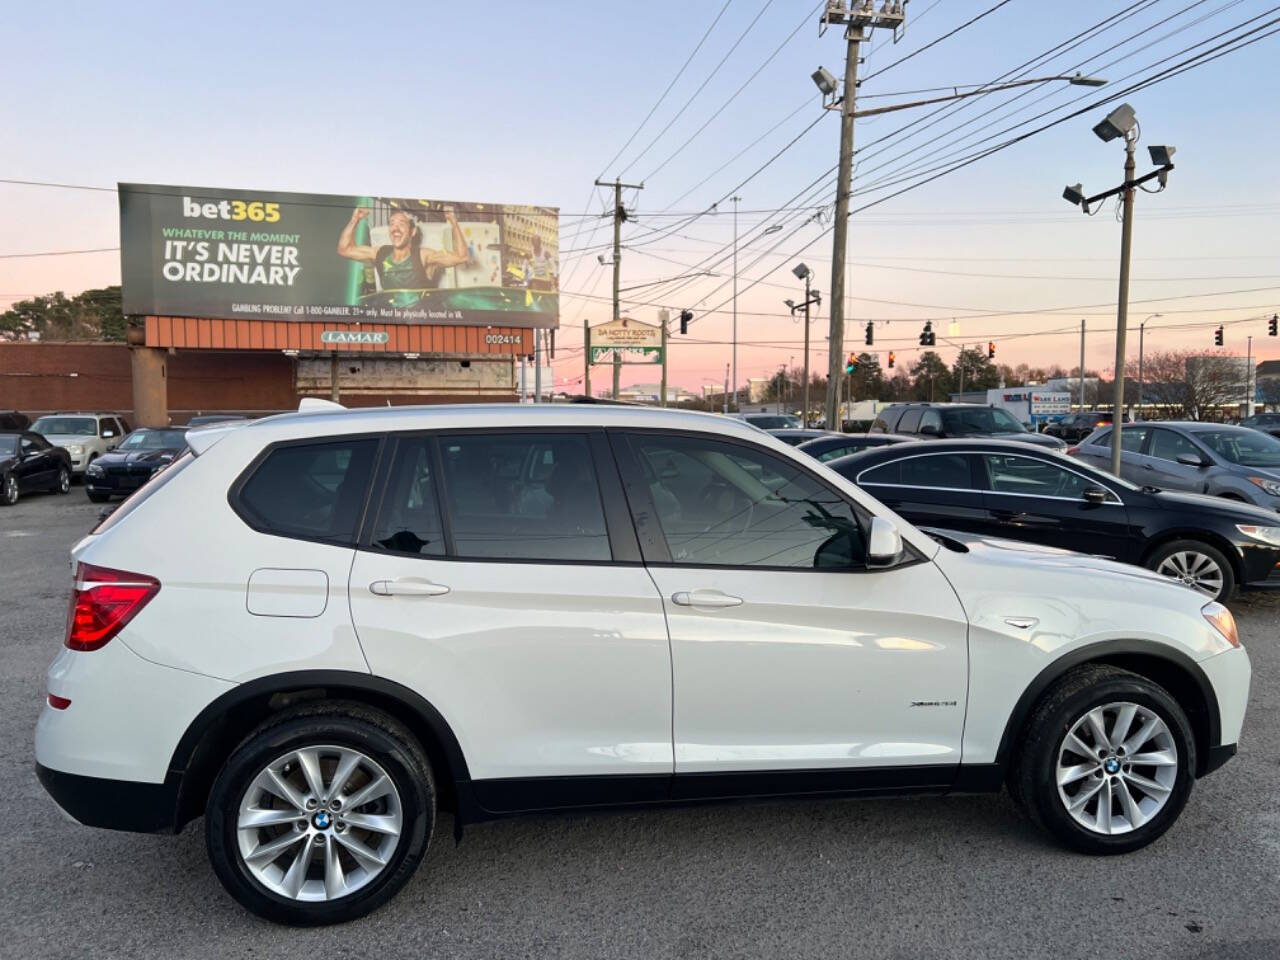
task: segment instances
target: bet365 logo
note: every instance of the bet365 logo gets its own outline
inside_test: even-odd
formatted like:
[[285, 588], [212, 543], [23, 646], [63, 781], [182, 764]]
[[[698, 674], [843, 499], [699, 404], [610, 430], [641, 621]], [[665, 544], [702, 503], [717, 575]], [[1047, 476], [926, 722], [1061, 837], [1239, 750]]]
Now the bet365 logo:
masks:
[[199, 201], [183, 196], [183, 215], [188, 218], [219, 219], [233, 221], [242, 221], [247, 220], [255, 222], [274, 223], [280, 220], [279, 204], [275, 202], [248, 202], [241, 200]]

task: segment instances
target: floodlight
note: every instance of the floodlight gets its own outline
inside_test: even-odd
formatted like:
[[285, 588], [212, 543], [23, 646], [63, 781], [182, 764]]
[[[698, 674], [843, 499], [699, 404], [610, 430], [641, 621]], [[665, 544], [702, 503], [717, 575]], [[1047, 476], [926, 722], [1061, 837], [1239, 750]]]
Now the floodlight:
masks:
[[1069, 78], [1069, 84], [1074, 85], [1092, 87], [1100, 87], [1105, 85], [1108, 81], [1102, 78], [1082, 75], [1078, 72]]
[[799, 263], [792, 270], [793, 274], [799, 279], [804, 279], [810, 275], [809, 268], [803, 263]]
[[830, 96], [834, 94], [838, 87], [836, 77], [823, 67], [819, 67], [811, 76], [813, 81], [820, 91], [825, 96]]
[[1116, 108], [1101, 122], [1094, 127], [1092, 132], [1105, 142], [1121, 137], [1127, 136], [1137, 125], [1136, 115], [1134, 109], [1126, 103]]
[[783, 303], [789, 307], [793, 312], [795, 309], [795, 304], [793, 300], [789, 299], [785, 299]]
[[1172, 164], [1172, 157], [1175, 152], [1176, 148], [1172, 146], [1160, 145], [1148, 146], [1149, 153], [1152, 163], [1158, 166], [1168, 166]]
[[810, 289], [810, 295], [811, 299], [814, 303], [819, 304], [821, 303], [821, 295], [819, 290], [815, 289]]
[[1085, 199], [1082, 184], [1078, 183], [1073, 186], [1068, 186], [1064, 189], [1063, 198], [1074, 205], [1082, 205]]

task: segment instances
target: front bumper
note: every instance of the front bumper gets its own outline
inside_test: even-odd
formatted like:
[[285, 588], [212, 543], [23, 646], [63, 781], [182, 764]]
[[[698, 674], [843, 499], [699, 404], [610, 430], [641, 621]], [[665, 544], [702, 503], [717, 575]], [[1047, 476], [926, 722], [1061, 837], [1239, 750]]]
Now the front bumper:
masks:
[[91, 492], [109, 495], [123, 495], [131, 493], [143, 486], [152, 477], [152, 472], [130, 472], [115, 471], [97, 475], [85, 474], [85, 481], [86, 489]]
[[1251, 680], [1251, 664], [1246, 650], [1240, 646], [1198, 662], [1217, 699], [1219, 722], [1218, 744], [1209, 744], [1208, 756], [1203, 761], [1202, 772], [1206, 773], [1218, 768], [1234, 754], [1240, 738], [1247, 705]]
[[36, 774], [41, 784], [61, 809], [78, 822], [87, 826], [137, 832], [172, 833], [177, 831], [177, 821], [179, 778], [172, 776], [160, 784], [107, 779], [63, 772], [49, 768], [36, 762]]

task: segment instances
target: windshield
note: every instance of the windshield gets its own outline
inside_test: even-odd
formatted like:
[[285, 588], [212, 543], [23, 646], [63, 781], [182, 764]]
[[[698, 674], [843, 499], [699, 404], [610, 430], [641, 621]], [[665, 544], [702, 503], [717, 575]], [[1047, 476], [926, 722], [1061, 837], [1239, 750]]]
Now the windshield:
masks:
[[0, 457], [9, 456], [16, 454], [18, 447], [18, 437], [14, 435], [0, 436]]
[[40, 417], [30, 429], [45, 436], [97, 436], [97, 426], [95, 420], [89, 417]]
[[949, 435], [981, 435], [1012, 432], [1019, 433], [1026, 432], [1022, 424], [1003, 409], [990, 407], [975, 407], [971, 409], [946, 409], [941, 412], [945, 432]]
[[1228, 461], [1241, 465], [1259, 467], [1280, 467], [1280, 441], [1268, 434], [1244, 430], [1206, 430], [1194, 432], [1195, 438]]
[[118, 449], [125, 451], [142, 451], [168, 449], [179, 449], [185, 445], [185, 430], [155, 430], [141, 429], [130, 434], [120, 445]]

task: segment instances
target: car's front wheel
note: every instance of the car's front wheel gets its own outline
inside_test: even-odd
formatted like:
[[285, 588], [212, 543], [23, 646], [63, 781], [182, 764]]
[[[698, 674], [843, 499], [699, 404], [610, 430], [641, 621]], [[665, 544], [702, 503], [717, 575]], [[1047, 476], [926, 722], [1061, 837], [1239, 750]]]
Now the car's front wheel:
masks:
[[1107, 665], [1089, 664], [1073, 670], [1048, 690], [1033, 712], [1010, 776], [1010, 790], [1035, 821], [1065, 844], [1083, 852], [1098, 854], [1126, 853], [1146, 846], [1165, 832], [1177, 818], [1189, 798], [1196, 765], [1194, 737], [1183, 709], [1162, 687], [1137, 674]]
[[71, 475], [69, 470], [64, 467], [60, 467], [55, 482], [55, 488], [57, 492], [64, 495], [69, 493], [71, 485]]
[[1215, 547], [1197, 540], [1177, 540], [1161, 546], [1148, 557], [1145, 565], [1156, 572], [1175, 580], [1213, 600], [1224, 602], [1229, 599], [1235, 588], [1235, 577], [1230, 561]]
[[19, 487], [16, 475], [9, 473], [0, 480], [0, 504], [8, 506], [16, 504], [19, 498]]
[[390, 717], [356, 704], [320, 704], [273, 719], [251, 734], [230, 756], [214, 784], [207, 807], [206, 836], [210, 860], [222, 884], [246, 908], [272, 921], [302, 925], [341, 923], [365, 915], [387, 901], [407, 882], [425, 853], [434, 825], [435, 793], [429, 763], [412, 735]]

